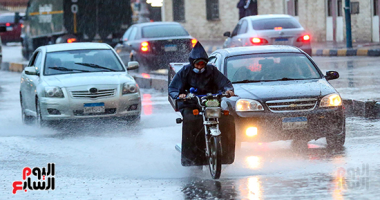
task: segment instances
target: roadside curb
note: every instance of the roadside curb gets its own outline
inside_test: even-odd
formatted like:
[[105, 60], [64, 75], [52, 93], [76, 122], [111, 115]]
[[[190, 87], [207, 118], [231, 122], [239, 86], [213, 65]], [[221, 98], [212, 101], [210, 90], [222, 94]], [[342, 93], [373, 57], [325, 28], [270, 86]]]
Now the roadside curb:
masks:
[[317, 49], [313, 48], [312, 51], [312, 55], [315, 56], [374, 56], [372, 57], [380, 56], [380, 49], [367, 49], [363, 48], [353, 49]]
[[[369, 49], [365, 48], [349, 49], [328, 49], [312, 48], [312, 56], [331, 56], [329, 57], [336, 56], [367, 56], [376, 57], [380, 56], [380, 49]], [[207, 53], [210, 54], [215, 51], [219, 49], [222, 49], [223, 47], [219, 45], [204, 45], [204, 47]]]
[[18, 63], [4, 62], [2, 63], [1, 64], [1, 70], [6, 71], [18, 72], [22, 72], [27, 65], [28, 64]]

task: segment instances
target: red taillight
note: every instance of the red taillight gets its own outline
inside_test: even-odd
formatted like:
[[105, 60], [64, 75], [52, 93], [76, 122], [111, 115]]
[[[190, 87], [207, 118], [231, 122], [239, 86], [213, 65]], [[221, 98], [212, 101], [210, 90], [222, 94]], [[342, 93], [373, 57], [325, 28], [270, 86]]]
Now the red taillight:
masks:
[[297, 42], [309, 42], [311, 39], [310, 35], [306, 35], [299, 37], [297, 40]]
[[19, 27], [24, 28], [24, 25], [22, 24], [19, 25], [21, 26]]
[[72, 43], [77, 41], [77, 39], [75, 38], [68, 38], [67, 41], [67, 43]]
[[278, 30], [282, 30], [284, 28], [280, 27], [276, 27], [273, 29]]
[[258, 38], [251, 38], [252, 45], [253, 44], [268, 44], [268, 41], [266, 39]]
[[197, 40], [196, 39], [192, 39], [191, 41], [192, 45], [193, 48], [197, 42]]
[[141, 45], [141, 51], [146, 52], [149, 50], [149, 43], [147, 42], [142, 42]]
[[6, 26], [10, 26], [10, 23], [6, 23]]

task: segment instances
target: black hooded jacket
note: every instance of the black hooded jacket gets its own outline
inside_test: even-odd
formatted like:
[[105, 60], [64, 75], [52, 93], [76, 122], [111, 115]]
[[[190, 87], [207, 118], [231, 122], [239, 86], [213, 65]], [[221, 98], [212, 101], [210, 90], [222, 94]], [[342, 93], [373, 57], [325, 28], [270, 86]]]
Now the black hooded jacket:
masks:
[[193, 71], [194, 65], [194, 61], [200, 59], [208, 60], [208, 56], [202, 45], [198, 42], [194, 47], [190, 54], [189, 58], [190, 64], [184, 66], [174, 77], [171, 83], [170, 83], [168, 91], [171, 98], [175, 99], [181, 94], [186, 94], [186, 90], [189, 91], [191, 87], [197, 88], [198, 90], [197, 95], [203, 95], [201, 94], [224, 92], [228, 90], [233, 90], [232, 84], [215, 66], [211, 65], [206, 65], [204, 73], [196, 73]]

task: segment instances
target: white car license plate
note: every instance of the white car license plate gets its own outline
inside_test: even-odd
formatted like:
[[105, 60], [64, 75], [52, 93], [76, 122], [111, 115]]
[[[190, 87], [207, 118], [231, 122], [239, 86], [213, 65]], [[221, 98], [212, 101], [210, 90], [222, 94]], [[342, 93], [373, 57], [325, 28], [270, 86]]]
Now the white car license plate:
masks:
[[164, 50], [167, 52], [173, 51], [177, 51], [178, 50], [177, 45], [165, 45]]
[[6, 27], [6, 31], [13, 31], [13, 27]]
[[288, 45], [289, 43], [289, 42], [288, 38], [276, 38], [274, 42], [274, 45]]
[[307, 121], [307, 117], [289, 117], [287, 118], [283, 118], [282, 121], [282, 126], [283, 130], [287, 130], [302, 129], [306, 129], [308, 125]]
[[104, 103], [87, 103], [89, 104], [84, 104], [84, 114], [90, 114], [99, 113], [103, 113], [105, 112], [105, 108]]

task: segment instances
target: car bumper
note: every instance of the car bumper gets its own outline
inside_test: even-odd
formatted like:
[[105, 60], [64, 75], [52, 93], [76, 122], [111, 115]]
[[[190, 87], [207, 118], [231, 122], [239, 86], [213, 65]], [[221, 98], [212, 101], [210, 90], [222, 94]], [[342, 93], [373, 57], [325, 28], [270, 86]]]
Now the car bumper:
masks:
[[[345, 119], [344, 112], [342, 107], [334, 107], [336, 108], [323, 109], [319, 109], [311, 111], [301, 112], [274, 113], [270, 112], [260, 113], [235, 113], [235, 122], [237, 129], [237, 138], [243, 141], [260, 141], [265, 142], [282, 140], [301, 139], [309, 139], [307, 140], [317, 139], [331, 135], [344, 134], [345, 128]], [[307, 117], [307, 126], [302, 129], [283, 129], [283, 119], [292, 117]], [[257, 135], [252, 137], [246, 136], [246, 130], [250, 127], [257, 127]]]
[[153, 70], [158, 69], [167, 69], [169, 65], [169, 63], [174, 62], [188, 62], [188, 53], [166, 53], [161, 55], [149, 54], [144, 54], [140, 53], [136, 55], [136, 60], [142, 65], [149, 69]]
[[[140, 115], [141, 111], [141, 98], [139, 93], [133, 93], [135, 94], [130, 94], [119, 96], [95, 99], [87, 98], [44, 98], [44, 97], [40, 99], [41, 115], [43, 120], [51, 120], [74, 119], [94, 118], [105, 117], [118, 117], [133, 116]], [[89, 114], [84, 114], [84, 104], [88, 103], [104, 103], [105, 109], [105, 113]], [[136, 109], [132, 109], [135, 107], [136, 105]], [[59, 114], [56, 112], [59, 111]]]

